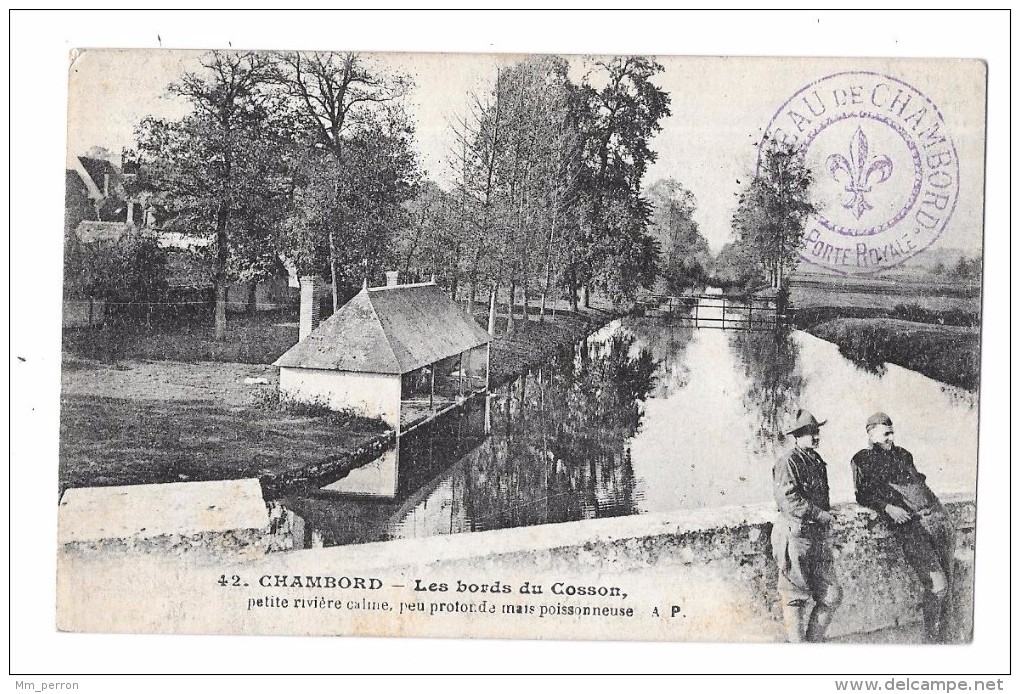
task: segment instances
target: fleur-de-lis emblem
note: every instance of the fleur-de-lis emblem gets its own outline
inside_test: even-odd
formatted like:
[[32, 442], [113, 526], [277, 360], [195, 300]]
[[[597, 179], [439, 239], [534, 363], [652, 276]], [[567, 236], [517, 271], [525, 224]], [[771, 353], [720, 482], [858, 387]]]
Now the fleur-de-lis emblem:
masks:
[[837, 182], [845, 182], [845, 190], [852, 195], [842, 206], [853, 212], [858, 220], [867, 210], [874, 209], [864, 195], [871, 192], [872, 186], [886, 181], [892, 175], [893, 163], [887, 155], [881, 155], [869, 160], [869, 141], [859, 126], [851, 139], [849, 150], [849, 160], [841, 154], [831, 154], [827, 160], [827, 167], [830, 173]]

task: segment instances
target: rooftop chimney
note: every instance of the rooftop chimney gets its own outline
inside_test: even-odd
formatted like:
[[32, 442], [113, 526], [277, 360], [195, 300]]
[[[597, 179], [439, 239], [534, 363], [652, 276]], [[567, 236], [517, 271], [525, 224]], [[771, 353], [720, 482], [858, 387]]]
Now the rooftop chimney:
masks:
[[399, 272], [395, 270], [385, 272], [386, 278], [386, 286], [398, 286]]
[[320, 305], [325, 283], [319, 275], [301, 276], [299, 280], [301, 294], [300, 299], [299, 340], [303, 340], [318, 326], [320, 319]]

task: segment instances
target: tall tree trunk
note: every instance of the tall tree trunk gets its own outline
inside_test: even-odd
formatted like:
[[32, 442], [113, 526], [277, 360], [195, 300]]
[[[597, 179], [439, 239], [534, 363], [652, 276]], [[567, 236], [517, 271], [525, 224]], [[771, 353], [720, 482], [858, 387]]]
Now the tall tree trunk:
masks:
[[329, 244], [330, 264], [332, 287], [333, 308], [334, 314], [339, 308], [338, 256], [335, 230], [332, 227], [329, 232]]
[[553, 214], [550, 226], [550, 231], [546, 247], [545, 277], [541, 297], [541, 302], [539, 318], [540, 322], [543, 321], [546, 313], [546, 307], [547, 295], [549, 292], [551, 280], [553, 245], [558, 209], [554, 208]]
[[216, 283], [215, 292], [214, 329], [214, 338], [217, 342], [225, 340], [226, 317], [227, 291], [227, 284], [225, 278]]
[[217, 229], [216, 233], [217, 255], [214, 282], [215, 287], [214, 340], [219, 341], [224, 340], [226, 325], [227, 279], [228, 245], [227, 225], [229, 218], [229, 209], [226, 202], [222, 202], [219, 207], [217, 214]]
[[488, 332], [490, 336], [495, 336], [496, 316], [496, 305], [499, 285], [497, 284], [492, 285], [490, 292], [489, 303]]
[[461, 242], [459, 239], [455, 245], [454, 254], [451, 270], [451, 298], [456, 302], [459, 288], [459, 261], [461, 246]]
[[513, 333], [515, 327], [514, 320], [514, 303], [516, 291], [516, 283], [512, 280], [509, 286], [509, 295], [507, 300], [508, 314], [505, 334], [509, 336]]
[[247, 312], [249, 316], [254, 316], [257, 312], [257, 293], [258, 281], [253, 279], [250, 284], [248, 289], [247, 306]]
[[466, 306], [466, 312], [468, 316], [473, 316], [475, 302], [476, 302], [477, 283], [475, 277], [471, 277], [469, 284], [469, 289], [468, 298]]
[[578, 289], [578, 285], [576, 277], [576, 271], [572, 266], [569, 275], [569, 297], [571, 310], [575, 313], [579, 311], [577, 293]]
[[522, 317], [525, 326], [527, 326], [529, 305], [529, 288], [527, 279], [525, 279], [522, 289], [523, 296]]

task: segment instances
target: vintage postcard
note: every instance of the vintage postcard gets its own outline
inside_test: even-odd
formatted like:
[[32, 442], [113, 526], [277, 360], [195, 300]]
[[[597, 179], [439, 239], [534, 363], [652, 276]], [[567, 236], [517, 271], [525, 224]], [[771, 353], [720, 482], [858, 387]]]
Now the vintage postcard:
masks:
[[985, 154], [986, 64], [978, 60], [352, 53], [87, 49], [70, 55], [58, 506], [57, 627], [72, 632], [397, 636], [739, 642], [970, 643], [974, 637], [975, 537]]

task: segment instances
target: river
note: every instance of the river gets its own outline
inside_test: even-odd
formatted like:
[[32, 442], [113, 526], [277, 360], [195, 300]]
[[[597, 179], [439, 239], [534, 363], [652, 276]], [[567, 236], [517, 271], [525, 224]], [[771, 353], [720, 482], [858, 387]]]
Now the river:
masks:
[[877, 409], [892, 415], [899, 444], [912, 451], [917, 465], [936, 492], [974, 492], [976, 485], [977, 435], [977, 396], [890, 364], [880, 374], [862, 369], [840, 355], [836, 346], [797, 330], [781, 333], [695, 329], [657, 318], [626, 318], [604, 327], [579, 347], [551, 357], [547, 365], [448, 416], [437, 425], [403, 438], [399, 445], [398, 493], [395, 498], [354, 497], [326, 489], [289, 496], [281, 501], [306, 521], [308, 545], [331, 545], [484, 530], [683, 509], [770, 503], [771, 466], [787, 445], [780, 433], [799, 406], [826, 420], [819, 453], [828, 461], [833, 502], [853, 500], [849, 458], [866, 443], [864, 420]]

